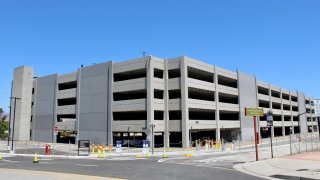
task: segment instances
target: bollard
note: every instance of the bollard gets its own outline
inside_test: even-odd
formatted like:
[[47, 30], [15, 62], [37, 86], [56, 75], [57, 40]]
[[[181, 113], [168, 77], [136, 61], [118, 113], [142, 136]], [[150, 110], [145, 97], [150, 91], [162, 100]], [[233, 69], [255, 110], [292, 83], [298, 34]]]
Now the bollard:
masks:
[[226, 149], [225, 145], [226, 147], [225, 141], [226, 140], [222, 139], [222, 149], [221, 149], [223, 153], [225, 151]]
[[212, 150], [213, 148], [214, 150], [214, 140], [212, 138], [210, 146]]
[[91, 147], [92, 153], [93, 156], [95, 153], [95, 145], [94, 144], [90, 145], [93, 147]]
[[103, 144], [102, 149], [102, 157], [105, 158], [106, 158], [106, 153], [105, 152], [106, 148]]
[[208, 150], [209, 148], [209, 143], [206, 139], [205, 141], [205, 149]]
[[50, 145], [49, 144], [45, 144], [45, 153], [46, 155], [50, 155]]
[[190, 153], [186, 154], [185, 153], [185, 157], [190, 157], [194, 156]]
[[112, 152], [112, 144], [109, 144], [109, 148], [108, 146], [109, 150], [109, 154], [113, 153]]
[[101, 158], [101, 146], [99, 144], [97, 147], [98, 154], [98, 158]]

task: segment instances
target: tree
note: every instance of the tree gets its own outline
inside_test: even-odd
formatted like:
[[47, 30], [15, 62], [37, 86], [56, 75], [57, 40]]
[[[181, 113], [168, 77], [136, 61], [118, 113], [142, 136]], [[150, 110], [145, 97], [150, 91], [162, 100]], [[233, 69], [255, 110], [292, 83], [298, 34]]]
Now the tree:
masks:
[[8, 133], [6, 132], [8, 129], [9, 125], [7, 121], [2, 121], [4, 122], [0, 122], [0, 139], [4, 139], [8, 137]]
[[0, 139], [4, 139], [8, 137], [8, 134], [5, 132], [8, 131], [9, 125], [9, 123], [5, 121], [8, 116], [3, 109], [4, 108], [0, 108]]
[[0, 122], [4, 122], [8, 116], [3, 109], [4, 108], [0, 108]]

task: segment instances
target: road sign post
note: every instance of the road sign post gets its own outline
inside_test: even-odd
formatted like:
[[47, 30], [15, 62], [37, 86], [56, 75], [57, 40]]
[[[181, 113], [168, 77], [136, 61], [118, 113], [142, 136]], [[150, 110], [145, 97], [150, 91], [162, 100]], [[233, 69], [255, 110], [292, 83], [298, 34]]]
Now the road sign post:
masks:
[[272, 134], [273, 119], [273, 112], [270, 110], [269, 110], [266, 115], [267, 115], [267, 126], [269, 126], [270, 130], [270, 142], [271, 140], [270, 144], [271, 142], [270, 148], [271, 146], [271, 156], [273, 159], [273, 149], [272, 136], [273, 132]]
[[257, 127], [256, 118], [258, 116], [263, 116], [263, 109], [257, 108], [245, 108], [245, 115], [248, 116], [253, 116], [254, 126], [254, 130], [255, 144], [256, 160], [257, 161], [259, 160], [258, 153], [258, 136], [257, 129], [256, 125]]

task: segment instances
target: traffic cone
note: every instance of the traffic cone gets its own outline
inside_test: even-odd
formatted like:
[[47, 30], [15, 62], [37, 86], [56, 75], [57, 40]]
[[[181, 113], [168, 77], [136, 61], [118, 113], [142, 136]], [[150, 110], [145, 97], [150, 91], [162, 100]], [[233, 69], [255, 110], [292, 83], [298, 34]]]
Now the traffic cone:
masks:
[[33, 163], [38, 163], [39, 161], [38, 160], [37, 153], [35, 153], [33, 161]]
[[167, 158], [167, 155], [165, 149], [163, 153], [163, 158]]

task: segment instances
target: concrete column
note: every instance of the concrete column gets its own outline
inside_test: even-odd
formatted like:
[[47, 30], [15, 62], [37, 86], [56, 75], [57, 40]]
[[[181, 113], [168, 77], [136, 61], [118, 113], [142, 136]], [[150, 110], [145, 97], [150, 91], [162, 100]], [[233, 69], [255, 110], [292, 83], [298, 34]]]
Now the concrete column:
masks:
[[216, 108], [215, 112], [216, 128], [216, 140], [219, 140], [220, 138], [220, 119], [219, 108], [220, 110], [219, 101], [219, 92], [218, 77], [217, 73], [216, 66], [214, 66], [214, 76], [215, 92], [215, 100]]
[[164, 142], [164, 146], [165, 148], [169, 148], [169, 143], [170, 145], [169, 138], [169, 113], [168, 104], [169, 100], [168, 91], [168, 64], [167, 60], [164, 60], [164, 101], [165, 105], [164, 110], [164, 136], [163, 134]]
[[147, 103], [146, 101], [147, 107], [147, 125], [146, 123], [147, 130], [146, 132], [147, 138], [150, 142], [151, 147], [152, 147], [154, 142], [152, 142], [152, 130], [150, 124], [153, 123], [154, 123], [154, 109], [153, 104], [154, 94], [153, 81], [154, 69], [153, 65], [152, 56], [148, 56], [150, 57], [147, 57], [146, 67], [147, 73], [147, 79], [146, 83], [147, 87]]
[[[15, 112], [15, 118], [14, 140], [30, 140], [30, 128], [31, 108], [32, 96], [33, 76], [34, 72], [32, 67], [28, 67], [22, 66], [24, 67], [15, 68], [14, 71], [14, 75], [12, 85], [12, 97], [16, 97], [16, 104], [13, 103], [15, 102], [13, 98], [11, 100], [12, 120], [12, 124], [14, 119], [13, 120], [14, 115], [13, 112]], [[13, 128], [12, 131], [10, 132], [13, 132]], [[15, 111], [14, 110], [15, 107]]]
[[282, 127], [282, 133], [284, 137], [285, 135], [285, 131], [284, 120], [284, 116], [283, 103], [282, 88], [280, 88], [280, 92], [281, 106], [281, 113]]
[[182, 147], [185, 148], [190, 146], [189, 139], [189, 117], [188, 98], [188, 85], [187, 81], [188, 79], [187, 64], [186, 59], [187, 58], [183, 57], [180, 62], [181, 80], [181, 102], [182, 120]]
[[292, 127], [291, 125], [292, 129], [291, 134], [294, 134], [294, 127], [293, 118], [292, 103], [291, 91], [289, 91], [289, 95], [290, 107], [291, 121]]
[[[108, 109], [107, 126], [107, 144], [113, 144], [113, 133], [112, 129], [113, 117], [113, 112], [112, 108], [113, 100], [113, 61], [110, 61], [108, 68], [109, 68], [108, 71]], [[128, 135], [129, 137], [129, 134]]]
[[34, 92], [33, 96], [34, 98], [33, 100], [34, 104], [33, 102], [32, 113], [31, 111], [33, 118], [33, 120], [31, 126], [32, 124], [32, 129], [31, 140], [34, 141], [35, 141], [34, 137], [35, 123], [35, 119], [36, 109], [37, 103], [35, 103], [37, 99], [37, 78], [35, 78], [34, 81]]
[[[272, 104], [272, 97], [271, 88], [271, 84], [269, 84], [269, 96], [270, 102], [269, 106], [270, 104], [270, 109], [273, 109]], [[272, 126], [271, 129], [271, 136], [274, 137], [274, 126]]]
[[[298, 104], [299, 114], [305, 113], [306, 111], [305, 97], [303, 93], [301, 93], [297, 92], [298, 96]], [[307, 114], [302, 114], [304, 115], [300, 115], [299, 118], [300, 129], [300, 133], [306, 133], [308, 132], [307, 121]]]
[[319, 119], [320, 117], [316, 117], [317, 124], [316, 129], [317, 127], [317, 131], [319, 134]]
[[54, 91], [54, 95], [53, 108], [53, 125], [51, 129], [52, 129], [52, 142], [56, 142], [57, 140], [57, 135], [54, 135], [54, 127], [56, 126], [57, 120], [57, 101], [58, 85], [58, 75], [57, 73], [55, 79], [54, 84], [55, 82], [54, 86], [55, 84], [54, 89], [55, 87]]
[[79, 69], [78, 67], [77, 76], [77, 82], [76, 99], [77, 103], [76, 104], [76, 128], [75, 128], [77, 132], [76, 141], [75, 143], [77, 144], [78, 141], [80, 136], [79, 123], [80, 125], [80, 109], [81, 103], [80, 98], [81, 100], [80, 96], [81, 90], [80, 92], [81, 82], [81, 75], [82, 67], [80, 67]]

